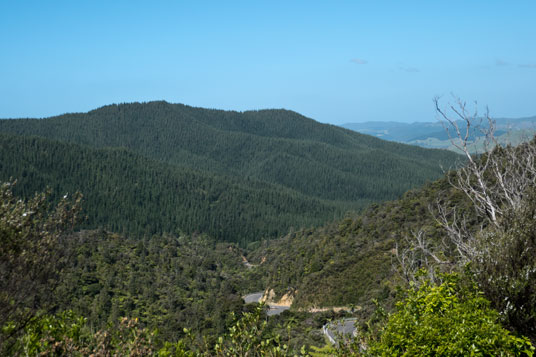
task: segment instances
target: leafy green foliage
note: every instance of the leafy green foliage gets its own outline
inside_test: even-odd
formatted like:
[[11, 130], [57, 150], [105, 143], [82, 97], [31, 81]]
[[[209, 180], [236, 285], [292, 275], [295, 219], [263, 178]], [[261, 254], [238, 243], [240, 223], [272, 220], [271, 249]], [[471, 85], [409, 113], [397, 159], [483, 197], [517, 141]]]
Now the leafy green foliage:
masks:
[[535, 350], [528, 339], [514, 336], [500, 325], [499, 314], [491, 308], [489, 303], [475, 287], [464, 283], [455, 275], [446, 275], [443, 282], [437, 286], [425, 280], [419, 287], [414, 285], [406, 291], [407, 297], [397, 304], [395, 312], [389, 316], [377, 339], [355, 340], [352, 346], [342, 347], [338, 354], [344, 355], [351, 351], [373, 356], [446, 356], [461, 355], [484, 356], [498, 355], [511, 356], [532, 356]]
[[8, 183], [0, 185], [0, 353], [3, 346], [8, 346], [13, 337], [33, 318], [37, 311], [54, 307], [56, 302], [54, 290], [57, 286], [59, 274], [65, 262], [65, 258], [62, 253], [62, 247], [76, 221], [80, 198], [77, 194], [72, 199], [65, 196], [54, 208], [47, 205], [46, 194], [37, 194], [31, 199], [24, 201], [14, 197], [12, 191], [13, 184]]
[[219, 338], [213, 349], [213, 353], [208, 353], [210, 355], [226, 357], [239, 356], [253, 356], [257, 357], [266, 356], [289, 356], [290, 352], [288, 344], [284, 344], [279, 335], [266, 338], [264, 334], [267, 325], [267, 321], [263, 319], [263, 306], [259, 305], [253, 312], [244, 313], [240, 319], [233, 325], [229, 329], [227, 334]]
[[144, 240], [132, 239], [102, 231], [85, 231], [76, 235], [70, 242], [71, 259], [62, 276], [62, 281], [56, 292], [63, 298], [59, 307], [66, 310], [71, 309], [78, 314], [87, 318], [89, 325], [96, 329], [104, 329], [108, 324], [115, 325], [120, 317], [139, 318], [140, 323], [152, 330], [157, 329], [162, 338], [171, 341], [183, 337], [183, 329], [188, 327], [193, 333], [205, 335], [209, 340], [224, 333], [231, 322], [230, 312], [242, 312], [243, 303], [240, 290], [247, 288], [243, 281], [243, 276], [247, 271], [241, 261], [240, 249], [231, 244], [217, 243], [204, 236], [155, 236]]
[[267, 324], [265, 318], [263, 306], [258, 306], [254, 311], [244, 313], [214, 342], [209, 342], [205, 340], [200, 344], [195, 342], [196, 337], [186, 330], [186, 338], [176, 342], [162, 341], [155, 330], [150, 330], [141, 326], [138, 319], [121, 318], [118, 324], [108, 326], [93, 333], [89, 327], [86, 319], [77, 315], [70, 311], [55, 315], [45, 315], [37, 317], [28, 325], [11, 350], [12, 353], [30, 356], [45, 355], [58, 355], [85, 356], [89, 355], [104, 356], [118, 355], [123, 356], [150, 356], [173, 357], [214, 356], [275, 356], [305, 355], [305, 350], [293, 351], [284, 343], [279, 335], [267, 336], [265, 332]]
[[45, 315], [37, 317], [25, 328], [24, 333], [17, 341], [11, 352], [29, 356], [57, 355], [82, 356], [109, 356], [113, 355], [124, 356], [141, 356], [156, 355], [169, 356], [172, 350], [175, 356], [189, 356], [179, 352], [184, 352], [180, 346], [164, 345], [160, 354], [156, 347], [156, 332], [140, 327], [137, 319], [122, 318], [116, 328], [100, 330], [94, 333], [88, 328], [85, 318], [78, 316], [70, 311], [56, 315]]
[[85, 319], [74, 315], [70, 310], [61, 314], [55, 315], [44, 315], [35, 317], [25, 328], [23, 334], [16, 342], [12, 348], [12, 353], [20, 352], [18, 353], [32, 356], [49, 353], [64, 354], [72, 351], [72, 345], [81, 345], [84, 333], [83, 331], [85, 324]]

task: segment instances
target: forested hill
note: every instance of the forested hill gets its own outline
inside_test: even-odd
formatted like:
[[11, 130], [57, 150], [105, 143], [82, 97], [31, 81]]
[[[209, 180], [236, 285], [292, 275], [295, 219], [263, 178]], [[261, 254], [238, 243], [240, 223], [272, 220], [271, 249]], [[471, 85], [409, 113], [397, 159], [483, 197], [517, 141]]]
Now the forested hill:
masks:
[[457, 156], [445, 151], [429, 150], [388, 142], [330, 125], [321, 124], [291, 111], [283, 110], [269, 110], [238, 112], [197, 108], [164, 102], [149, 102], [106, 106], [86, 113], [70, 114], [44, 119], [0, 120], [0, 132], [22, 135], [34, 135], [83, 145], [95, 148], [122, 147], [152, 159], [179, 166], [229, 176], [247, 178], [280, 185], [311, 197], [337, 201], [350, 208], [360, 208], [367, 202], [396, 198], [407, 190], [439, 177], [442, 173], [441, 167], [453, 167]]
[[82, 223], [82, 227], [93, 228], [101, 227], [117, 232], [137, 236], [157, 234], [164, 232], [175, 233], [181, 231], [186, 233], [203, 232], [221, 240], [245, 243], [265, 237], [276, 237], [286, 233], [290, 227], [318, 225], [341, 214], [341, 208], [335, 204], [308, 197], [289, 189], [264, 182], [216, 175], [178, 167], [149, 159], [121, 148], [97, 149], [35, 137], [22, 137], [4, 134], [0, 134], [0, 181], [17, 180], [14, 191], [23, 197], [31, 197], [34, 193], [50, 187], [55, 196], [81, 191], [84, 196], [84, 207], [87, 220]]

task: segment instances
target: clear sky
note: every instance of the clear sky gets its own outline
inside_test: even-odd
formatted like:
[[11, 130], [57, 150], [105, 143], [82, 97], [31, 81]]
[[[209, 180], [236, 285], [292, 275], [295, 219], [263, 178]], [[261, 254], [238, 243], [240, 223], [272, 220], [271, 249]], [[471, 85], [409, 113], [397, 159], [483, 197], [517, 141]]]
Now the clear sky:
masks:
[[211, 108], [241, 110], [269, 108], [291, 109], [322, 122], [337, 124], [374, 120], [419, 121], [435, 120], [432, 100], [434, 96], [444, 96], [445, 103], [452, 93], [466, 100], [489, 106], [492, 117], [519, 117], [536, 115], [536, 1], [312, 1], [220, 1], [96, 1], [18, 1], [0, 0], [0, 117], [43, 117], [69, 112], [87, 111], [111, 103], [159, 100]]

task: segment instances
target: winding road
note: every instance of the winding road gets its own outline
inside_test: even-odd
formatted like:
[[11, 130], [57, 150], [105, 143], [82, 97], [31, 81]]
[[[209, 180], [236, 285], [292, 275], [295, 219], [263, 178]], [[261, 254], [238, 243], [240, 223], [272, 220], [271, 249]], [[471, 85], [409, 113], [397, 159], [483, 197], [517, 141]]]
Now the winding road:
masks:
[[251, 303], [259, 303], [263, 295], [263, 294], [262, 290], [261, 292], [252, 293], [244, 296], [242, 297], [246, 304]]
[[[327, 323], [322, 328], [323, 332], [332, 344], [337, 344], [337, 339], [342, 336], [355, 336], [356, 328], [355, 326], [356, 318], [346, 318]], [[261, 291], [245, 295], [242, 297], [246, 304], [251, 303], [259, 303], [265, 293]], [[269, 308], [267, 312], [268, 316], [278, 315], [291, 307], [271, 304], [268, 304]]]
[[324, 325], [322, 329], [324, 333], [332, 344], [337, 344], [337, 339], [341, 336], [346, 336], [348, 335], [355, 336], [356, 329], [355, 326], [356, 318], [347, 318], [328, 323]]
[[[350, 335], [355, 336], [356, 330], [355, 323], [357, 318], [346, 318], [328, 323], [323, 326], [322, 330], [332, 344], [336, 344], [338, 337]], [[264, 293], [264, 291], [257, 292], [248, 294], [242, 297], [246, 304], [253, 303], [260, 303]], [[278, 305], [272, 304], [268, 304], [269, 309], [267, 312], [268, 316], [278, 315], [291, 307], [289, 306]], [[250, 270], [255, 265], [250, 264], [244, 256], [242, 256], [244, 265]]]

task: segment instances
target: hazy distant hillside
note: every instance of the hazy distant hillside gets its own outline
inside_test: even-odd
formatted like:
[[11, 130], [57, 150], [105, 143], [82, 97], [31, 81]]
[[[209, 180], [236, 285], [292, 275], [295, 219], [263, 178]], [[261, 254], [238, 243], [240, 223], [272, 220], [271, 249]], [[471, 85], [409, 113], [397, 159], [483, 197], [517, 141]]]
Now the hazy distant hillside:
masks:
[[443, 129], [440, 123], [426, 122], [421, 122], [409, 123], [376, 121], [378, 122], [348, 123], [341, 125], [343, 127], [357, 132], [374, 136], [387, 140], [407, 143], [417, 137], [428, 135], [431, 135], [443, 130]]
[[349, 208], [358, 208], [371, 201], [396, 198], [408, 189], [420, 185], [441, 175], [440, 166], [449, 167], [454, 165], [457, 156], [445, 151], [433, 151], [384, 141], [334, 126], [322, 124], [293, 112], [284, 110], [268, 110], [240, 112], [204, 109], [163, 102], [149, 102], [105, 106], [87, 113], [71, 114], [45, 119], [0, 120], [0, 132], [22, 135], [36, 135], [97, 148], [112, 147], [122, 147], [153, 159], [183, 167], [236, 177], [249, 178], [283, 186], [312, 197], [342, 202]]
[[[451, 143], [449, 136], [440, 122], [416, 122], [412, 123], [390, 122], [365, 122], [363, 123], [348, 123], [340, 126], [357, 132], [374, 136], [387, 140], [430, 148], [446, 149], [456, 151]], [[502, 118], [495, 119], [496, 129], [495, 135], [500, 143], [509, 143], [516, 145], [533, 137], [536, 132], [536, 116], [516, 119]], [[472, 134], [470, 140], [478, 142], [483, 135], [480, 131], [476, 130]], [[464, 127], [462, 123], [459, 124]]]

